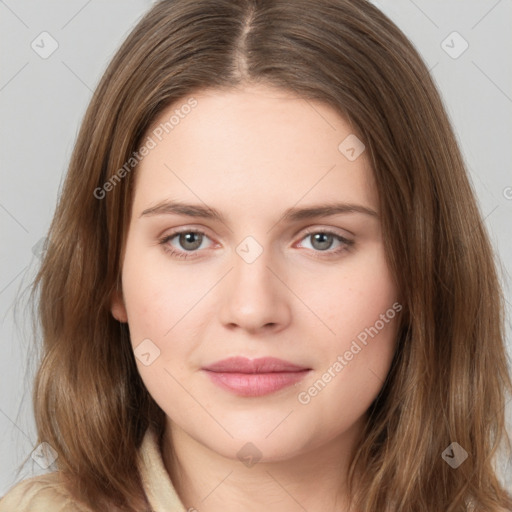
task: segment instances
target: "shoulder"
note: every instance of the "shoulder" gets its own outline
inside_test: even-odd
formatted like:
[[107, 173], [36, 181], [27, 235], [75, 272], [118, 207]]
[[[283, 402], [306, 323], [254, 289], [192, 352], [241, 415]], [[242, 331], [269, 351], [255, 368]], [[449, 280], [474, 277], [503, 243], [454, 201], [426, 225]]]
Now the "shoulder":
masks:
[[54, 472], [24, 480], [11, 487], [5, 495], [0, 500], [0, 512], [92, 512], [87, 508], [82, 505], [77, 504], [67, 491], [61, 478], [58, 472]]

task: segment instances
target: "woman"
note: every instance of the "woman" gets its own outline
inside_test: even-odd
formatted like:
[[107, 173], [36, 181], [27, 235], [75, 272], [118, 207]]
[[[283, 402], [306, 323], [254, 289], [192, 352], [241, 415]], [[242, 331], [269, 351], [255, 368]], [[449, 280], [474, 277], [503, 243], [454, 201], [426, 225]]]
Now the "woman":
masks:
[[489, 243], [452, 129], [424, 62], [400, 30], [375, 7], [363, 0], [263, 1], [174, 0], [158, 2], [132, 31], [108, 67], [86, 113], [48, 239], [47, 252], [34, 285], [44, 337], [44, 356], [35, 381], [34, 403], [41, 456], [54, 458], [60, 471], [18, 483], [0, 502], [0, 511], [21, 510], [209, 511], [252, 510], [412, 511], [427, 510], [496, 512], [512, 509], [512, 499], [499, 482], [492, 464], [496, 449], [510, 441], [505, 430], [504, 403], [512, 385], [506, 364], [503, 328], [503, 301]]

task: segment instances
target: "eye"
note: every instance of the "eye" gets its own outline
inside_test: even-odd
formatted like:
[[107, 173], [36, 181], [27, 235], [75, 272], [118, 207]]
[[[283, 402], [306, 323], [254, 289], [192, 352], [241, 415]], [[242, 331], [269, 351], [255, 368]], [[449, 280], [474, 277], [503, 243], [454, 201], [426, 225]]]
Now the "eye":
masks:
[[[311, 240], [310, 244], [315, 253], [327, 253], [318, 257], [326, 257], [335, 256], [347, 250], [353, 246], [354, 241], [346, 238], [335, 232], [328, 230], [317, 230], [308, 231], [302, 240], [310, 239]], [[337, 241], [339, 245], [338, 248], [334, 250], [329, 250]]]
[[[179, 259], [189, 259], [198, 257], [197, 253], [202, 252], [198, 249], [205, 249], [203, 242], [209, 238], [203, 231], [189, 229], [188, 230], [176, 231], [169, 234], [159, 240], [159, 243], [168, 254]], [[324, 258], [327, 257], [334, 257], [349, 249], [353, 246], [354, 241], [348, 239], [333, 231], [316, 229], [308, 232], [303, 236], [301, 240], [311, 239], [311, 248], [316, 257]], [[331, 250], [332, 246], [338, 242], [338, 248]], [[175, 244], [170, 243], [175, 239]]]
[[[187, 259], [191, 257], [195, 257], [194, 253], [199, 249], [205, 247], [201, 247], [205, 238], [209, 238], [203, 232], [192, 230], [184, 230], [182, 231], [174, 232], [162, 238], [159, 242], [163, 247], [164, 250], [173, 256], [182, 259]], [[169, 243], [175, 238], [178, 246], [177, 248]]]

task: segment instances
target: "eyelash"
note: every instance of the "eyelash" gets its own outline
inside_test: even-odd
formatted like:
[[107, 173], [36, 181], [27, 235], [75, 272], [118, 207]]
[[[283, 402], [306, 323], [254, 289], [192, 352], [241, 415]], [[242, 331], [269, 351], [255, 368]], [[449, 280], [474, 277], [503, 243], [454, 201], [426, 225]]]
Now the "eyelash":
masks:
[[[168, 243], [170, 241], [178, 235], [183, 234], [200, 234], [205, 236], [208, 238], [204, 232], [198, 230], [188, 229], [183, 230], [175, 231], [159, 240], [159, 244], [162, 245], [164, 251], [171, 256], [176, 258], [185, 260], [190, 258], [194, 259], [197, 257], [192, 255], [198, 252], [198, 250], [185, 252], [179, 251], [169, 246]], [[342, 252], [350, 250], [354, 246], [354, 241], [341, 236], [335, 232], [328, 230], [316, 230], [308, 230], [301, 239], [301, 240], [315, 234], [333, 235], [337, 240], [343, 243], [341, 247], [333, 251], [327, 250], [324, 251], [314, 250], [313, 253], [324, 253], [329, 256], [313, 256], [319, 259], [333, 258], [341, 254]]]

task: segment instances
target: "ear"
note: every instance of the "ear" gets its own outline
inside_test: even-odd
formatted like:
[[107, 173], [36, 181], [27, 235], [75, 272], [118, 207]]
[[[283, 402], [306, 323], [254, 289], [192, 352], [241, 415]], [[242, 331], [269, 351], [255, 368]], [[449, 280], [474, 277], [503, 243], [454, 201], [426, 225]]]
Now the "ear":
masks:
[[114, 318], [122, 323], [127, 323], [128, 319], [127, 318], [127, 313], [122, 294], [119, 290], [115, 290], [112, 295], [111, 302], [111, 312]]

